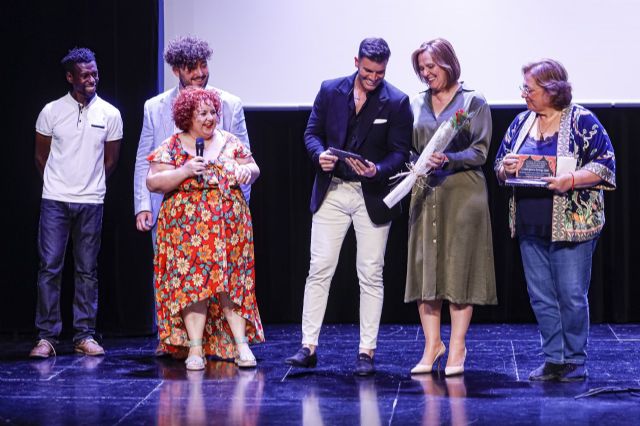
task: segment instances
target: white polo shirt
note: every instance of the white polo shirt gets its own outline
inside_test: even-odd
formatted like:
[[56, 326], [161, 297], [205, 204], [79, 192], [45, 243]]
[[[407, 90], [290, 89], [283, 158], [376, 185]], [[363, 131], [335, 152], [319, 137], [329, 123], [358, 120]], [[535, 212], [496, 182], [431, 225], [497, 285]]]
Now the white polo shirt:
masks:
[[106, 190], [104, 163], [104, 143], [123, 139], [123, 125], [120, 113], [115, 107], [95, 95], [88, 105], [84, 107], [75, 100], [71, 95], [67, 94], [61, 98], [47, 104], [40, 113], [36, 123], [36, 131], [43, 135], [52, 137], [50, 153], [45, 166], [42, 198], [65, 202], [97, 204], [103, 203]]

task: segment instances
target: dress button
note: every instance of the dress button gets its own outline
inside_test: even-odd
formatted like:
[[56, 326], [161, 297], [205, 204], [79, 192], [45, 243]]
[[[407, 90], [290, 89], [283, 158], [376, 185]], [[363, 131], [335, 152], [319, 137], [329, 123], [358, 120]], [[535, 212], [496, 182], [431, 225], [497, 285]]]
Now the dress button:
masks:
[[434, 244], [436, 243], [436, 239], [434, 239], [432, 240]]
[[436, 221], [433, 221], [432, 224], [435, 228], [436, 225]]

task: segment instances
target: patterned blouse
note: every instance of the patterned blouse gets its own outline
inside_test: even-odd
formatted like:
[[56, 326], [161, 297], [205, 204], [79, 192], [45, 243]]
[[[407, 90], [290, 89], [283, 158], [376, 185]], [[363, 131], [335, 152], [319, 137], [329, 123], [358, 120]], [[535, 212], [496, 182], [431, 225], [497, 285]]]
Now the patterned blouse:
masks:
[[[576, 170], [585, 169], [602, 178], [602, 182], [594, 187], [567, 191], [563, 194], [553, 194], [552, 227], [551, 241], [581, 242], [595, 238], [599, 235], [605, 223], [603, 190], [612, 190], [616, 188], [615, 173], [615, 154], [609, 137], [605, 129], [592, 112], [577, 104], [571, 104], [563, 110], [561, 114], [557, 153], [559, 157], [573, 157], [576, 161]], [[518, 151], [537, 115], [529, 110], [519, 114], [510, 125], [499, 148], [493, 168], [497, 174], [507, 153]], [[515, 198], [513, 194], [509, 203], [509, 221], [512, 237], [515, 236]]]

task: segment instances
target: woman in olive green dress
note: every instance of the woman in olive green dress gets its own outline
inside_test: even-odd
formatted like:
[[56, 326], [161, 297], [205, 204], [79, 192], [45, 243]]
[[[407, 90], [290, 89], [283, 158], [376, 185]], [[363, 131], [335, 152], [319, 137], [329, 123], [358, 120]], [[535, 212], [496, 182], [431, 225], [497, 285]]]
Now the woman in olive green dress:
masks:
[[432, 372], [434, 364], [439, 363], [446, 351], [440, 332], [442, 301], [448, 300], [451, 319], [451, 333], [445, 375], [462, 374], [467, 351], [465, 339], [473, 311], [473, 305], [497, 304], [491, 230], [485, 178], [481, 167], [486, 161], [491, 139], [492, 124], [489, 106], [482, 95], [459, 82], [460, 66], [453, 47], [445, 39], [436, 39], [422, 44], [412, 55], [414, 69], [418, 77], [430, 87], [411, 101], [414, 118], [413, 146], [418, 153], [422, 152], [440, 125], [450, 119], [462, 108], [469, 118], [443, 152], [434, 152], [427, 161], [432, 173], [418, 180], [412, 191], [409, 224], [408, 263], [405, 302], [417, 301], [420, 318], [425, 337], [425, 348], [421, 359], [411, 372], [415, 374]]

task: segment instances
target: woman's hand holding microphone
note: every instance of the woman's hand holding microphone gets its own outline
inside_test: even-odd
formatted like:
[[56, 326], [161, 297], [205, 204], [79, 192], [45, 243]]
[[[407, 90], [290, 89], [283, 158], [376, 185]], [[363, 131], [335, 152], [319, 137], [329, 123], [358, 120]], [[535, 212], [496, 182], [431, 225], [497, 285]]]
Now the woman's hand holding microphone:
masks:
[[200, 176], [202, 175], [205, 169], [205, 162], [204, 158], [200, 156], [196, 156], [187, 161], [182, 167], [185, 173], [187, 178], [189, 177]]

